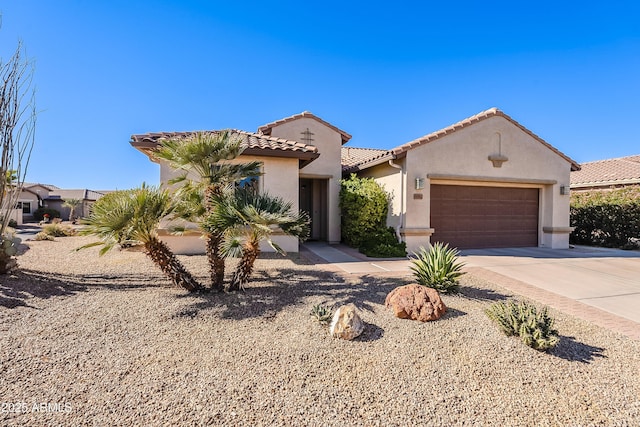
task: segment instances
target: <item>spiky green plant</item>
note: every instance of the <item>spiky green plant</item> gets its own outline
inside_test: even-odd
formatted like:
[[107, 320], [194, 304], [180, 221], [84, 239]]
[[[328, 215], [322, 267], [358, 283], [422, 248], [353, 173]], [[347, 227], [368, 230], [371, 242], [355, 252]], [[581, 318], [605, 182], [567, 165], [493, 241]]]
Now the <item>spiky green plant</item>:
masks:
[[34, 240], [37, 241], [54, 241], [55, 239], [55, 237], [54, 236], [43, 231], [40, 232], [39, 232], [34, 236]]
[[76, 234], [76, 232], [73, 228], [66, 225], [62, 225], [57, 223], [53, 223], [51, 224], [47, 224], [42, 227], [42, 233], [49, 235], [53, 237], [61, 237], [72, 236]]
[[324, 325], [328, 324], [332, 320], [333, 312], [331, 308], [327, 306], [320, 304], [315, 304], [312, 308], [310, 315], [314, 316], [318, 322]]
[[286, 235], [296, 237], [304, 241], [308, 236], [310, 220], [308, 215], [304, 212], [294, 212], [292, 203], [265, 193], [258, 193], [252, 189], [227, 186], [221, 193], [213, 198], [216, 209], [209, 215], [203, 227], [206, 230], [224, 230], [222, 247], [224, 255], [232, 257], [240, 257], [240, 261], [235, 270], [230, 284], [226, 287], [225, 291], [232, 291], [240, 289], [248, 282], [253, 270], [254, 264], [261, 252], [260, 242], [265, 241], [275, 250], [282, 255], [286, 255], [285, 251], [271, 239], [275, 232], [280, 231]]
[[[212, 289], [222, 290], [225, 272], [225, 265], [221, 247], [224, 230], [209, 227], [205, 230], [202, 225], [207, 216], [215, 209], [213, 198], [221, 193], [223, 186], [238, 182], [245, 178], [260, 175], [260, 163], [256, 161], [242, 163], [229, 161], [237, 158], [244, 149], [242, 143], [244, 135], [227, 130], [218, 132], [199, 132], [172, 139], [161, 140], [161, 146], [155, 155], [159, 158], [167, 161], [171, 167], [182, 173], [168, 183], [183, 185], [176, 196], [182, 198], [184, 202], [177, 212], [184, 219], [197, 223], [205, 233], [207, 258], [209, 263]], [[200, 198], [200, 207], [195, 204]], [[193, 181], [190, 177], [197, 178], [198, 182]]]
[[485, 310], [488, 317], [496, 322], [502, 330], [508, 336], [519, 336], [523, 343], [537, 350], [544, 351], [555, 346], [559, 341], [558, 331], [553, 328], [554, 324], [554, 319], [548, 315], [548, 310], [545, 306], [539, 311], [535, 306], [524, 301], [509, 301], [507, 302], [497, 302]]
[[161, 270], [175, 284], [192, 292], [202, 290], [201, 286], [186, 269], [166, 244], [160, 238], [157, 231], [160, 221], [171, 214], [173, 207], [168, 191], [154, 187], [143, 185], [142, 187], [131, 190], [113, 192], [99, 199], [94, 205], [90, 216], [82, 221], [85, 226], [79, 234], [96, 236], [99, 241], [82, 246], [78, 250], [94, 246], [102, 246], [100, 256], [116, 246], [131, 242], [140, 242], [144, 247], [144, 252]]
[[459, 251], [455, 248], [449, 248], [448, 244], [444, 244], [440, 242], [437, 242], [428, 249], [421, 247], [418, 252], [414, 253], [415, 259], [413, 259], [411, 269], [418, 283], [425, 286], [433, 288], [443, 293], [456, 293], [459, 289], [459, 285], [458, 278], [464, 273], [462, 270], [464, 263], [458, 261]]

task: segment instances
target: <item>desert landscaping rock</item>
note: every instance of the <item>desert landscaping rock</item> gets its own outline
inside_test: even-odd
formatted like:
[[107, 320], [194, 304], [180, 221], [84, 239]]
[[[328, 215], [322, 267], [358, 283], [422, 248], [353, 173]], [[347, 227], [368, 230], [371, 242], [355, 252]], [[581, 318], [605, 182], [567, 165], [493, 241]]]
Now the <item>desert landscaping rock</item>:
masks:
[[[18, 259], [22, 270], [0, 279], [0, 426], [86, 425], [149, 426], [177, 425], [328, 426], [486, 425], [507, 426], [549, 425], [553, 426], [636, 425], [640, 415], [640, 342], [552, 310], [562, 340], [549, 354], [524, 346], [518, 339], [506, 337], [482, 312], [490, 303], [512, 296], [506, 291], [467, 274], [462, 278], [461, 296], [442, 296], [449, 310], [438, 322], [410, 322], [390, 316], [383, 299], [392, 289], [411, 282], [411, 278], [394, 278], [343, 276], [324, 271], [295, 255], [285, 258], [267, 255], [257, 262], [255, 279], [243, 293], [193, 295], [172, 286], [142, 253], [115, 251], [99, 258], [97, 248], [71, 252], [91, 239], [74, 237], [48, 242], [28, 242], [31, 249]], [[366, 327], [359, 339], [349, 342], [333, 338], [308, 312], [316, 303], [336, 307], [354, 302]], [[180, 260], [203, 282], [209, 274], [204, 256], [180, 256]]]
[[391, 291], [387, 296], [385, 300], [385, 306], [390, 307], [393, 311], [396, 317], [403, 319], [410, 319], [425, 322], [439, 319], [446, 311], [446, 307], [437, 290], [417, 284], [408, 284], [410, 285], [401, 286]]
[[352, 303], [339, 307], [334, 316], [330, 328], [330, 334], [335, 338], [340, 338], [346, 340], [353, 340], [362, 334], [365, 326], [357, 312], [356, 306]]

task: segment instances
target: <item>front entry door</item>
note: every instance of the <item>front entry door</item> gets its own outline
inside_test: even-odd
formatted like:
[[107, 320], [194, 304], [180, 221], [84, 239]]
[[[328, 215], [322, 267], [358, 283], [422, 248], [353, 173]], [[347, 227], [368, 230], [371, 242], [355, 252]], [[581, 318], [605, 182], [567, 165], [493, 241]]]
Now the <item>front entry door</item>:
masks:
[[300, 209], [308, 213], [311, 219], [310, 236], [310, 240], [318, 240], [325, 241], [328, 239], [327, 232], [327, 201], [328, 179], [312, 179], [300, 178], [299, 203]]

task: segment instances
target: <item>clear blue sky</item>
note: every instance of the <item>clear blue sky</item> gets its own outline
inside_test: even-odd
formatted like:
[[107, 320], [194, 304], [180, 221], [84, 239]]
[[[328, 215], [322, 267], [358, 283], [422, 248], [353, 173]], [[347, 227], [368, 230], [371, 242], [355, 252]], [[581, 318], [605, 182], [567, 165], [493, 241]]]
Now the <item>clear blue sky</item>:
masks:
[[36, 61], [35, 78], [38, 110], [37, 141], [27, 179], [67, 188], [122, 189], [159, 181], [159, 169], [129, 145], [130, 134], [162, 131], [236, 128], [254, 132], [260, 125], [308, 110], [353, 135], [351, 147], [392, 148], [494, 106], [499, 108], [578, 162], [640, 154], [640, 1], [525, 2], [509, 1], [438, 2], [280, 1], [159, 1], [1, 0], [0, 54], [6, 59], [21, 38], [29, 56]]

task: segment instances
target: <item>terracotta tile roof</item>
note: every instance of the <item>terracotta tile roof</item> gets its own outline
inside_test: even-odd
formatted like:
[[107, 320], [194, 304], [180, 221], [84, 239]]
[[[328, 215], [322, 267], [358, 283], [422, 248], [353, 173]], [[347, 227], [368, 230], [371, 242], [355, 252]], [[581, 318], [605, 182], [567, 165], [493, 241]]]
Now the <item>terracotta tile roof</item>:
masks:
[[269, 123], [259, 127], [258, 131], [263, 134], [267, 135], [271, 135], [272, 128], [277, 126], [283, 124], [302, 118], [310, 118], [315, 120], [319, 122], [341, 134], [342, 144], [344, 144], [350, 140], [352, 136], [344, 131], [327, 122], [308, 111], [304, 111], [304, 112], [285, 118]]
[[[256, 133], [252, 133], [239, 130], [229, 130], [232, 137], [241, 139], [241, 145], [244, 149], [243, 154], [249, 154], [266, 156], [285, 157], [295, 157], [301, 159], [301, 168], [319, 156], [318, 149], [312, 145]], [[184, 138], [197, 132], [163, 132], [131, 135], [131, 145], [150, 156], [152, 156], [154, 151], [159, 147], [161, 140], [173, 138]], [[223, 131], [217, 130], [207, 132], [219, 133]]]
[[529, 130], [500, 110], [494, 107], [477, 114], [447, 127], [414, 140], [393, 149], [391, 151], [396, 156], [400, 155], [413, 148], [433, 141], [491, 117], [498, 116], [502, 117], [508, 120], [523, 131], [528, 134], [554, 152], [569, 162], [572, 170], [579, 170], [580, 166], [573, 160], [558, 150], [538, 136]]
[[372, 166], [394, 158], [389, 150], [372, 149], [366, 148], [346, 147], [342, 147], [341, 156], [342, 172], [354, 172]]
[[588, 162], [581, 164], [581, 171], [576, 171], [571, 173], [571, 188], [597, 187], [636, 184], [640, 184], [640, 154], [632, 156]]

